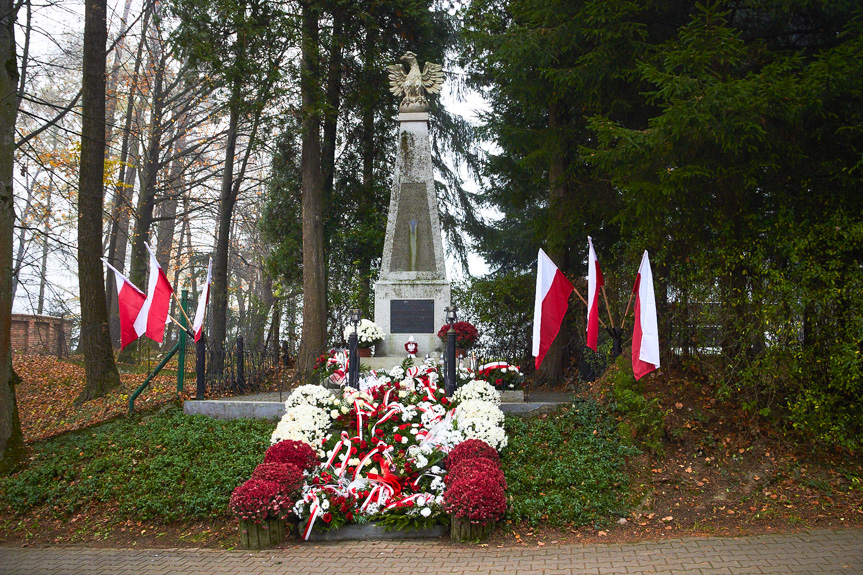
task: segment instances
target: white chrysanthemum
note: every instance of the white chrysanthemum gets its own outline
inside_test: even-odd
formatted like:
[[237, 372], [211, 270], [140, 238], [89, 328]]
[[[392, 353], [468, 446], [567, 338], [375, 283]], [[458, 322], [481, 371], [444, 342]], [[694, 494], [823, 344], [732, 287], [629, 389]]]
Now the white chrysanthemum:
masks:
[[317, 407], [327, 407], [334, 405], [333, 401], [339, 402], [329, 390], [320, 385], [309, 384], [298, 387], [291, 394], [285, 402], [286, 412], [297, 406], [303, 404], [311, 405]]
[[469, 400], [461, 402], [456, 409], [455, 414], [456, 420], [471, 419], [483, 419], [489, 421], [494, 425], [502, 425], [504, 420], [504, 414], [498, 406], [490, 402], [478, 400]]
[[[379, 327], [373, 322], [367, 319], [362, 319], [357, 327], [357, 335], [359, 343], [371, 344], [384, 338], [384, 334], [381, 328]], [[350, 336], [354, 331], [354, 327], [350, 325], [344, 329], [343, 334], [345, 341], [349, 341]]]
[[453, 396], [453, 401], [465, 402], [473, 400], [485, 401], [498, 406], [501, 402], [500, 395], [494, 387], [485, 381], [479, 380], [473, 380], [468, 383], [458, 388]]
[[271, 443], [275, 444], [279, 441], [289, 439], [306, 442], [314, 447], [320, 452], [320, 448], [329, 430], [331, 420], [329, 414], [324, 410], [309, 404], [300, 404], [289, 409], [279, 422], [271, 437]]
[[504, 428], [485, 418], [460, 418], [456, 417], [456, 423], [458, 431], [463, 434], [464, 439], [478, 439], [487, 443], [498, 451], [506, 447], [508, 440]]

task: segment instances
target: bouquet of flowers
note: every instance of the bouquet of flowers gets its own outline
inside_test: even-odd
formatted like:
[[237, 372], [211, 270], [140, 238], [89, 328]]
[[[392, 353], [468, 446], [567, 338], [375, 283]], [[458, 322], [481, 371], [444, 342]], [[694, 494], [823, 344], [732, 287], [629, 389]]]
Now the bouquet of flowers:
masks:
[[[357, 327], [358, 347], [363, 348], [370, 348], [378, 342], [383, 340], [384, 336], [382, 329], [373, 322], [367, 319], [362, 319]], [[346, 342], [349, 341], [349, 337], [353, 332], [353, 326], [349, 326], [344, 329], [343, 335]]]
[[499, 391], [508, 390], [522, 390], [525, 379], [518, 366], [511, 365], [504, 361], [496, 361], [487, 363], [479, 367], [475, 375], [476, 379], [480, 379], [486, 381], [492, 385]]
[[[456, 333], [456, 347], [460, 349], [469, 349], [475, 344], [478, 338], [478, 331], [473, 325], [465, 321], [461, 321], [453, 324], [453, 328]], [[437, 335], [446, 346], [447, 341], [447, 334], [450, 328], [449, 324], [444, 324], [439, 330]]]
[[[286, 413], [273, 434], [267, 461], [287, 461], [307, 468], [301, 490], [291, 509], [300, 519], [300, 533], [307, 540], [313, 529], [328, 530], [349, 523], [362, 523], [372, 520], [391, 528], [426, 527], [446, 521], [444, 502], [447, 471], [446, 456], [466, 441], [465, 454], [492, 456], [482, 450], [503, 449], [508, 440], [502, 426], [503, 418], [494, 389], [486, 382], [478, 382], [461, 396], [447, 398], [439, 380], [437, 366], [431, 363], [414, 366], [404, 366], [376, 373], [375, 384], [363, 390], [348, 388], [334, 394], [318, 386], [302, 386], [286, 401]], [[293, 475], [262, 469], [258, 477], [288, 481]], [[473, 488], [460, 499], [486, 496]], [[501, 490], [502, 478], [494, 473], [492, 480], [497, 490]], [[493, 471], [487, 463], [482, 463], [487, 476]]]

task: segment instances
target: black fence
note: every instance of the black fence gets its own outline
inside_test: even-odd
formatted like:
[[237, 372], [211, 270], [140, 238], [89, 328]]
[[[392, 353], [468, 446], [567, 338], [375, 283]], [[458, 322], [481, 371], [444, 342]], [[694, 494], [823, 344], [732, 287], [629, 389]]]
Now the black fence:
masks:
[[196, 396], [200, 399], [206, 396], [214, 397], [258, 392], [271, 389], [273, 381], [278, 375], [280, 367], [284, 365], [281, 349], [274, 351], [268, 346], [245, 347], [243, 336], [239, 336], [230, 346], [223, 349], [218, 346], [207, 343], [204, 337], [196, 343], [188, 355], [187, 363], [195, 365], [197, 385]]

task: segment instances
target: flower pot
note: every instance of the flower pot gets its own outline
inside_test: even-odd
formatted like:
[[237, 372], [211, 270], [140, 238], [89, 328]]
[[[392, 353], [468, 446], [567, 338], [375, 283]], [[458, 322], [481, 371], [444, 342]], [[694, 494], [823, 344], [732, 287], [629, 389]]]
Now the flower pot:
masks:
[[270, 548], [281, 543], [285, 538], [287, 531], [287, 527], [285, 521], [273, 518], [269, 518], [259, 523], [255, 523], [250, 521], [240, 520], [239, 532], [240, 536], [240, 546], [245, 549], [249, 549], [256, 550]]
[[366, 358], [371, 357], [371, 349], [370, 347], [366, 348], [360, 347], [356, 350], [358, 351], [358, 356]]
[[450, 536], [452, 541], [461, 542], [471, 542], [482, 541], [488, 538], [495, 529], [495, 521], [490, 520], [484, 525], [475, 523], [471, 523], [469, 519], [452, 516], [451, 521]]

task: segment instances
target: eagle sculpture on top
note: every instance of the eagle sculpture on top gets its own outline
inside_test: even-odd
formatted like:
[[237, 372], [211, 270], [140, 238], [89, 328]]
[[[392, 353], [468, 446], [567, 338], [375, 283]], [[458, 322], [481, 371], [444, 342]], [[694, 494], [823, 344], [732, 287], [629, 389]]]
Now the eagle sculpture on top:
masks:
[[415, 54], [409, 51], [400, 58], [410, 66], [409, 70], [406, 75], [402, 64], [396, 64], [388, 66], [390, 85], [390, 91], [397, 96], [404, 96], [399, 107], [400, 112], [428, 112], [428, 101], [426, 97], [426, 92], [433, 94], [440, 93], [444, 78], [441, 65], [426, 62], [421, 74]]

